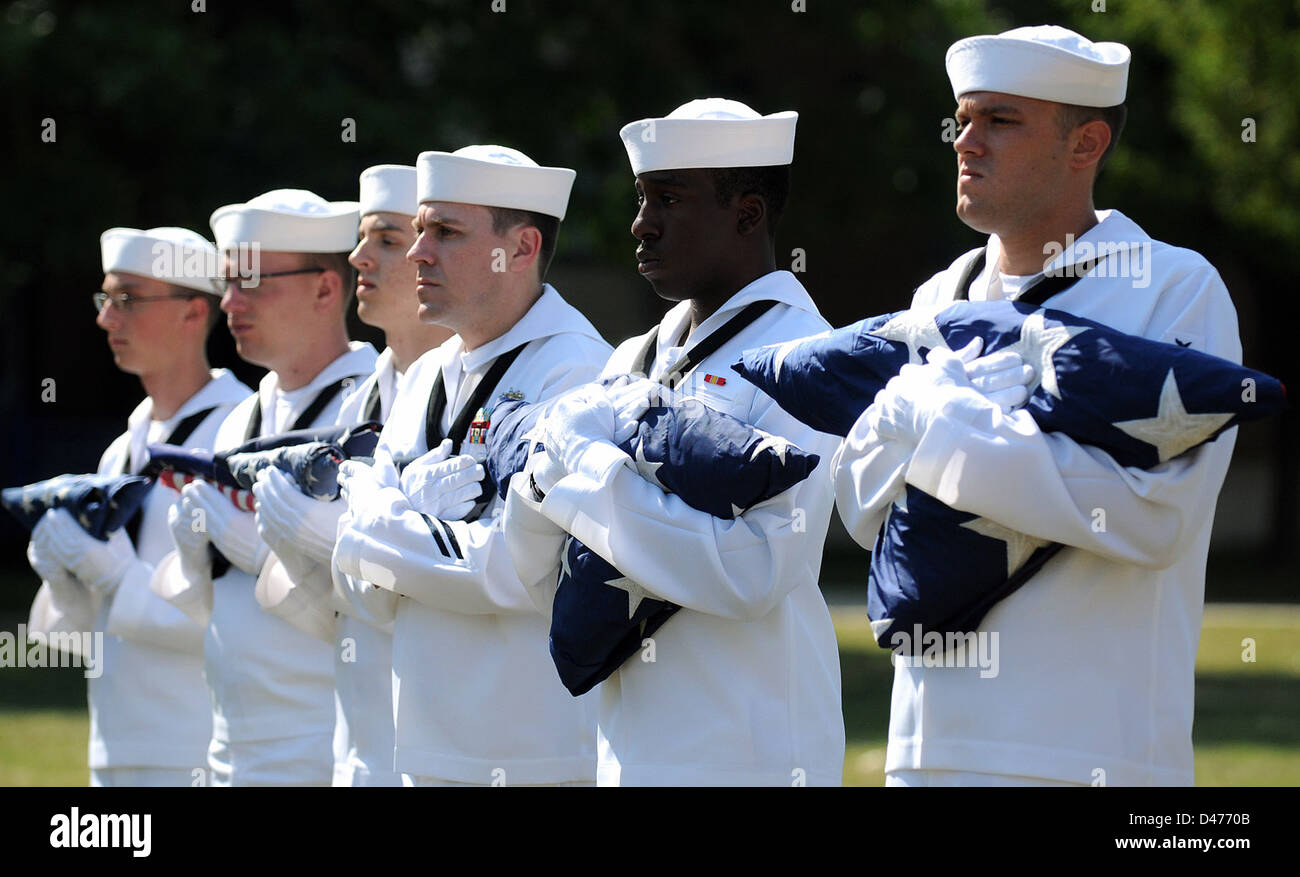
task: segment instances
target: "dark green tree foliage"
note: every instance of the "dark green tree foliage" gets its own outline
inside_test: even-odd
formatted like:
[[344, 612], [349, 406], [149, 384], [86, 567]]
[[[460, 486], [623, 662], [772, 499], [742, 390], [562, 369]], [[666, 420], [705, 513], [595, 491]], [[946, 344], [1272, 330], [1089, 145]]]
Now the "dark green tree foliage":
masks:
[[[759, 0], [641, 4], [506, 0], [503, 13], [489, 0], [234, 4], [212, 0], [198, 13], [189, 4], [16, 0], [0, 11], [0, 66], [7, 100], [5, 210], [0, 219], [0, 331], [7, 358], [0, 394], [7, 415], [32, 427], [0, 472], [6, 484], [66, 466], [69, 449], [45, 438], [55, 427], [99, 417], [104, 440], [117, 431], [139, 384], [113, 369], [87, 298], [101, 281], [97, 237], [107, 226], [177, 224], [205, 232], [212, 209], [274, 187], [301, 186], [333, 199], [355, 198], [358, 172], [380, 162], [413, 163], [418, 152], [490, 141], [519, 147], [542, 163], [574, 167], [579, 173], [550, 279], [583, 306], [612, 341], [640, 330], [664, 309], [634, 270], [632, 177], [617, 132], [622, 125], [706, 95], [739, 98], [762, 112], [800, 111], [792, 194], [777, 241], [780, 262], [803, 250], [805, 282], [833, 324], [902, 307], [916, 285], [981, 239], [953, 214], [955, 160], [942, 128], [955, 105], [943, 67], [944, 50], [958, 37], [1054, 20], [1096, 39], [1120, 39], [1134, 48], [1128, 130], [1098, 186], [1098, 207], [1121, 207], [1157, 237], [1201, 250], [1222, 270], [1240, 309], [1248, 363], [1286, 376], [1278, 322], [1264, 319], [1274, 299], [1294, 288], [1293, 255], [1300, 240], [1300, 160], [1295, 83], [1300, 80], [1300, 27], [1295, 0], [1243, 0], [1229, 5], [1196, 0], [1111, 0], [1100, 13], [1088, 2], [926, 0], [912, 3]], [[238, 362], [222, 329], [213, 343], [214, 364], [234, 366], [250, 382], [259, 372]], [[40, 402], [40, 379], [59, 377], [58, 408]], [[76, 443], [87, 466], [104, 441]], [[42, 142], [42, 119], [55, 119], [57, 141]], [[1245, 116], [1256, 121], [1256, 142], [1241, 141]], [[355, 143], [342, 138], [344, 119], [355, 121]]]

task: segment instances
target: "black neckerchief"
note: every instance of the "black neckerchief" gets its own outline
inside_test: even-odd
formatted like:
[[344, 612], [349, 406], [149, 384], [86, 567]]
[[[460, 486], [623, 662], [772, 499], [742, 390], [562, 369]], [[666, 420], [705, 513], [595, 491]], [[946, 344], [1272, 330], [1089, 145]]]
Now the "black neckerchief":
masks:
[[[339, 393], [345, 384], [354, 380], [356, 376], [348, 376], [340, 379], [322, 389], [304, 411], [294, 422], [290, 429], [296, 430], [308, 428], [324, 409]], [[244, 439], [246, 442], [260, 436], [262, 425], [262, 415], [259, 394], [250, 416]]]
[[[1026, 287], [1019, 296], [1011, 301], [1026, 303], [1041, 307], [1048, 299], [1069, 289], [1085, 275], [1093, 269], [1101, 256], [1094, 258], [1048, 274]], [[987, 259], [987, 249], [984, 249], [967, 265], [957, 283], [954, 300], [969, 300], [970, 288], [985, 266]]]
[[[212, 406], [194, 413], [181, 420], [163, 441], [169, 444], [182, 445], [209, 414], [216, 410], [216, 406]], [[143, 517], [143, 504], [128, 520], [124, 526], [133, 545], [138, 545], [138, 536]], [[122, 475], [131, 474], [130, 446], [128, 441], [128, 446], [121, 470]]]
[[[777, 304], [774, 300], [753, 301], [717, 329], [698, 342], [656, 380], [671, 389], [684, 378], [706, 358]], [[648, 378], [657, 354], [658, 326], [648, 333], [639, 357], [640, 370], [636, 373]]]
[[[1094, 258], [1044, 276], [1029, 286], [1013, 301], [1017, 303], [1023, 302], [1040, 307], [1049, 299], [1068, 290], [1094, 268], [1100, 257]], [[1026, 563], [1012, 574], [992, 598], [989, 605], [999, 602], [1017, 590], [1028, 581], [1053, 557], [1065, 546], [1054, 542], [1034, 552]], [[956, 288], [955, 301], [969, 300], [969, 290], [987, 262], [987, 247], [979, 253], [966, 267], [958, 281]]]
[[460, 454], [462, 444], [477, 413], [487, 402], [489, 397], [501, 380], [506, 372], [529, 342], [525, 342], [497, 357], [491, 367], [478, 384], [474, 392], [458, 413], [446, 434], [442, 433], [441, 422], [448, 402], [440, 364], [426, 407], [425, 434], [427, 449], [434, 450], [446, 437], [453, 440], [453, 454]]
[[364, 404], [361, 420], [381, 422], [382, 403], [378, 376]]

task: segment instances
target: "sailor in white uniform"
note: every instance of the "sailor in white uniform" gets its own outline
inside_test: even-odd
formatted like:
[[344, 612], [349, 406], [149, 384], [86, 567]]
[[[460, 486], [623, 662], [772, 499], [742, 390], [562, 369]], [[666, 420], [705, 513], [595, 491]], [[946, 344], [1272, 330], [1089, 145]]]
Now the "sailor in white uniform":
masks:
[[[797, 113], [761, 116], [745, 104], [714, 98], [689, 102], [668, 116], [631, 123], [620, 131], [632, 166], [640, 208], [632, 225], [641, 273], [660, 297], [677, 303], [650, 332], [620, 344], [602, 374], [649, 376], [613, 400], [594, 394], [563, 399], [538, 425], [547, 451], [530, 456], [529, 471], [543, 499], [539, 504], [526, 478], [511, 482], [505, 529], [520, 576], [545, 612], [554, 599], [559, 551], [568, 532], [635, 582], [630, 601], [643, 593], [683, 607], [654, 636], [653, 651], [634, 656], [599, 686], [599, 785], [838, 785], [842, 778], [844, 741], [837, 642], [817, 578], [833, 500], [828, 468], [836, 441], [797, 422], [730, 367], [744, 349], [820, 333], [830, 328], [795, 275], [775, 268], [775, 228], [787, 196]], [[690, 507], [640, 475], [632, 459], [610, 440], [630, 398], [655, 394], [667, 386], [822, 457], [809, 479], [727, 521]]]
[[[212, 785], [329, 785], [333, 776], [335, 715], [332, 647], [259, 608], [254, 585], [270, 550], [258, 532], [254, 513], [238, 509], [210, 483], [187, 484], [172, 517], [172, 535], [178, 549], [171, 562], [160, 567], [151, 586], [206, 624], [205, 673], [213, 704], [213, 734], [208, 757]], [[222, 305], [241, 357], [270, 369], [257, 393], [244, 399], [222, 423], [215, 442], [218, 449], [233, 448], [253, 437], [336, 423], [344, 390], [373, 372], [376, 355], [371, 345], [348, 341], [345, 322], [351, 271], [346, 255], [357, 239], [357, 202], [327, 202], [307, 190], [270, 191], [244, 204], [227, 205], [214, 212], [211, 223], [225, 262], [226, 287]], [[227, 571], [214, 567], [209, 544], [231, 563]]]
[[334, 558], [343, 587], [375, 596], [390, 595], [394, 604], [393, 679], [396, 733], [395, 766], [411, 785], [525, 785], [592, 784], [595, 776], [595, 712], [592, 698], [572, 698], [557, 679], [548, 654], [547, 623], [524, 590], [506, 550], [499, 519], [502, 504], [494, 491], [478, 515], [483, 437], [495, 401], [503, 395], [541, 403], [594, 378], [611, 350], [590, 323], [544, 280], [575, 175], [571, 169], [541, 167], [516, 149], [473, 145], [452, 153], [424, 152], [417, 161], [419, 194], [418, 237], [409, 257], [418, 265], [420, 319], [443, 324], [459, 334], [414, 363], [383, 432], [381, 447], [399, 461], [420, 458], [398, 474], [383, 454], [373, 468], [345, 462], [343, 481], [350, 512], [342, 518]]
[[[1043, 431], [1023, 409], [1004, 415], [995, 404], [961, 393], [942, 367], [915, 365], [886, 386], [856, 424], [835, 460], [838, 508], [854, 539], [869, 548], [903, 482], [1026, 536], [1067, 546], [1027, 583], [988, 612], [978, 633], [998, 637], [1000, 672], [988, 679], [975, 667], [924, 667], [905, 657], [896, 659], [886, 763], [887, 785], [1190, 785], [1193, 781], [1192, 727], [1195, 660], [1202, 616], [1205, 566], [1215, 502], [1231, 456], [1236, 430], [1151, 470], [1125, 469], [1104, 452]], [[957, 101], [957, 214], [968, 226], [991, 235], [987, 246], [963, 255], [916, 290], [913, 303], [928, 306], [960, 299], [1033, 301], [1154, 340], [1180, 344], [1241, 362], [1236, 313], [1220, 276], [1201, 255], [1157, 241], [1117, 210], [1094, 210], [1092, 185], [1122, 128], [1130, 51], [1118, 43], [1096, 43], [1063, 28], [1044, 25], [960, 40], [947, 52], [947, 69]], [[1149, 424], [1153, 441], [1178, 413], [1172, 406]], [[1033, 363], [1036, 381], [1047, 381], [1048, 357]]]
[[[204, 765], [211, 732], [211, 707], [202, 676], [202, 627], [148, 588], [154, 566], [172, 549], [167, 513], [179, 495], [156, 484], [139, 515], [105, 543], [88, 536], [66, 511], [48, 512], [35, 528], [27, 556], [45, 581], [33, 605], [28, 629], [35, 631], [94, 631], [103, 633], [102, 674], [89, 678], [90, 738], [88, 758], [91, 786], [191, 785]], [[128, 418], [126, 432], [113, 441], [100, 459], [99, 474], [138, 474], [145, 461], [148, 442], [166, 442], [210, 450], [220, 422], [249, 390], [228, 371], [209, 369], [205, 341], [220, 317], [220, 290], [209, 270], [218, 261], [214, 246], [197, 234], [182, 228], [113, 228], [100, 236], [104, 283], [94, 300], [117, 367], [139, 377], [147, 395]]]
[[[257, 588], [259, 604], [334, 646], [335, 688], [338, 715], [334, 786], [401, 786], [401, 776], [393, 770], [392, 617], [379, 618], [363, 600], [350, 599], [350, 591], [334, 595], [331, 569], [338, 519], [347, 506], [341, 500], [325, 503], [305, 496], [284, 474], [272, 468], [264, 469], [255, 488], [259, 530], [274, 552], [262, 569]], [[346, 395], [340, 410], [338, 423], [384, 422], [393, 411], [394, 401], [413, 362], [451, 337], [451, 329], [419, 321], [415, 268], [405, 257], [415, 238], [412, 223], [417, 203], [416, 170], [414, 166], [380, 165], [366, 169], [360, 176], [360, 239], [349, 258], [357, 273], [357, 306], [359, 319], [384, 331], [387, 346], [376, 361], [375, 371]]]

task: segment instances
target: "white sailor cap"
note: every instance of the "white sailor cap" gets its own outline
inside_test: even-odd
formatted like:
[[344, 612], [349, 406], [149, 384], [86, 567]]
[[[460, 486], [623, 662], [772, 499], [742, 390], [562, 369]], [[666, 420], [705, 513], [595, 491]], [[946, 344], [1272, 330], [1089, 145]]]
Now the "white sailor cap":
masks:
[[428, 151], [420, 153], [417, 160], [418, 204], [434, 201], [463, 203], [536, 212], [563, 220], [576, 173], [573, 169], [540, 166], [526, 155], [515, 149], [493, 145], [471, 145], [452, 152]]
[[619, 131], [634, 174], [667, 169], [753, 167], [788, 165], [792, 163], [798, 113], [789, 111], [762, 116], [744, 103], [720, 98], [690, 100], [663, 118], [647, 118], [626, 125]]
[[981, 91], [996, 92], [1067, 104], [1094, 107], [1109, 107], [1124, 103], [1131, 52], [1125, 45], [1113, 42], [1094, 43], [1074, 31], [1054, 25], [1015, 28], [998, 35], [974, 36], [957, 41], [946, 52], [946, 68], [956, 99], [967, 93]]
[[246, 203], [226, 205], [215, 210], [210, 221], [218, 248], [223, 251], [244, 244], [257, 244], [263, 252], [335, 253], [350, 251], [356, 243], [359, 220], [359, 205], [356, 201], [329, 202], [312, 192], [299, 189], [276, 189], [257, 196]]
[[392, 212], [413, 216], [417, 211], [419, 201], [417, 195], [417, 169], [413, 166], [385, 164], [367, 168], [360, 176], [360, 195], [359, 208], [361, 216], [378, 212]]
[[212, 243], [193, 231], [177, 227], [158, 227], [145, 230], [115, 226], [102, 233], [100, 241], [103, 273], [124, 272], [153, 278], [209, 294], [220, 295], [222, 291], [216, 278], [219, 273], [218, 253]]

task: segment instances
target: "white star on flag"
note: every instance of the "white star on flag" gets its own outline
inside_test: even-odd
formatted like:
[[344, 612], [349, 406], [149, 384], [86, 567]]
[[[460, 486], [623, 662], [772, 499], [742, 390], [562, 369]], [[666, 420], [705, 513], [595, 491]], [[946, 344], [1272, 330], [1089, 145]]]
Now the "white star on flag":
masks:
[[562, 575], [572, 579], [572, 572], [569, 561], [569, 554], [571, 546], [574, 540], [572, 536], [566, 539], [561, 555]]
[[657, 471], [664, 464], [661, 462], [651, 462], [644, 456], [644, 442], [639, 442], [637, 446], [634, 461], [635, 467], [640, 475], [644, 478], [662, 489], [664, 485], [660, 481], [657, 475]]
[[755, 432], [762, 436], [761, 440], [754, 447], [750, 456], [750, 461], [756, 460], [762, 451], [769, 448], [773, 450], [782, 462], [786, 462], [786, 456], [791, 444], [785, 439], [762, 431], [755, 428]]
[[1049, 329], [1045, 327], [1043, 313], [1039, 311], [1029, 315], [1023, 322], [1019, 340], [1014, 344], [1002, 349], [1016, 351], [1035, 371], [1035, 379], [1026, 387], [1031, 396], [1040, 384], [1048, 393], [1061, 399], [1053, 358], [1057, 350], [1073, 337], [1087, 331], [1088, 327], [1057, 326]]
[[961, 524], [961, 526], [983, 535], [1006, 543], [1007, 559], [1007, 576], [1011, 575], [1027, 561], [1034, 551], [1049, 544], [1049, 541], [1030, 536], [1011, 529], [986, 518], [981, 517]]
[[1164, 462], [1199, 444], [1230, 420], [1234, 416], [1230, 413], [1189, 414], [1183, 405], [1174, 372], [1171, 367], [1163, 383], [1158, 404], [1156, 417], [1117, 422], [1112, 425], [1135, 438], [1156, 447], [1159, 461]]
[[34, 496], [30, 493], [25, 491], [22, 496], [21, 504], [24, 511], [28, 514], [34, 513], [36, 506]]
[[886, 511], [886, 525], [891, 517], [895, 514], [905, 514], [908, 512], [907, 499], [907, 493], [905, 487], [898, 491], [898, 498], [892, 502]]
[[632, 619], [636, 612], [642, 600], [653, 597], [634, 581], [625, 576], [605, 582], [605, 584], [628, 592], [628, 620]]
[[932, 307], [915, 307], [899, 314], [871, 334], [883, 339], [905, 344], [909, 350], [909, 363], [919, 363], [923, 361], [919, 352], [921, 348], [941, 348], [948, 349], [948, 344], [941, 334], [935, 321], [935, 317], [942, 308]]

